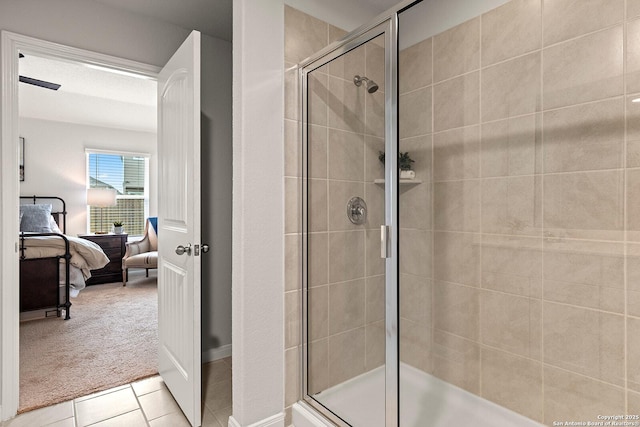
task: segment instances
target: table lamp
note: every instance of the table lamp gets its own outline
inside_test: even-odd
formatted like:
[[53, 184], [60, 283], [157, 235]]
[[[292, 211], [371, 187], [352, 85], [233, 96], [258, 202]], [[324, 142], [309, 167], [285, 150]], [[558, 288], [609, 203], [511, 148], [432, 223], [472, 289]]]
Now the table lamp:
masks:
[[87, 190], [87, 205], [94, 207], [100, 208], [100, 231], [96, 231], [95, 234], [106, 234], [107, 232], [103, 230], [103, 208], [116, 206], [116, 192], [114, 189], [102, 188], [91, 188]]

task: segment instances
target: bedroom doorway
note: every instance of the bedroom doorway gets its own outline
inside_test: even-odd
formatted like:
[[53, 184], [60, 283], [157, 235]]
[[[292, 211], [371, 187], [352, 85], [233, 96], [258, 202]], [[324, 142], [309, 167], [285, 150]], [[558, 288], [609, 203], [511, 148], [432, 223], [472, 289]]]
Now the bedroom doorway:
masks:
[[[40, 272], [35, 280], [26, 280], [40, 260], [21, 260], [20, 279], [21, 300], [19, 412], [25, 412], [156, 375], [158, 363], [157, 269], [146, 278], [144, 270], [131, 270], [127, 288], [122, 286], [122, 266], [127, 242], [141, 239], [145, 233], [145, 218], [156, 215], [155, 174], [157, 167], [156, 82], [151, 78], [118, 72], [105, 68], [21, 52], [19, 58], [19, 118], [21, 139], [28, 150], [23, 151], [28, 162], [21, 171], [20, 195], [56, 195], [65, 201], [66, 211], [59, 225], [67, 230], [51, 230], [66, 234], [72, 250], [79, 243], [94, 242], [108, 258], [108, 264], [91, 264], [92, 257], [71, 263], [70, 287], [71, 321], [43, 319], [43, 314], [53, 313], [39, 308], [51, 304], [44, 301], [39, 303], [38, 290], [50, 282], [55, 290], [55, 275], [44, 278]], [[89, 200], [93, 190], [116, 194], [115, 207], [86, 207], [96, 202]], [[52, 204], [54, 212], [65, 210], [56, 205], [57, 199], [22, 199], [28, 208], [35, 204]], [[125, 234], [115, 234], [110, 232], [114, 219], [126, 223]], [[70, 352], [58, 352], [59, 341], [83, 356], [80, 364]], [[93, 272], [85, 287], [86, 270], [76, 269], [80, 262], [86, 263]], [[29, 298], [25, 298], [26, 289], [35, 289]], [[109, 234], [92, 234], [97, 230], [103, 230]], [[122, 363], [122, 355], [127, 355], [128, 363]], [[83, 249], [94, 249], [87, 244]]]
[[[85, 64], [92, 65], [129, 74], [128, 78], [134, 79], [133, 75], [143, 76], [146, 80], [155, 82], [158, 69], [146, 65], [65, 47], [13, 34], [9, 36], [3, 32], [3, 55], [9, 51], [18, 52], [26, 57], [37, 58], [50, 66], [55, 59], [68, 65], [74, 65], [82, 71], [94, 71]], [[2, 378], [2, 419], [6, 419], [15, 414], [17, 409], [28, 410], [51, 403], [43, 400], [25, 408], [18, 400], [18, 366], [20, 366], [20, 376], [25, 377], [19, 351], [19, 337], [18, 312], [17, 304], [11, 304], [10, 301], [18, 301], [16, 288], [3, 285], [2, 312], [2, 347], [3, 353]], [[66, 113], [74, 115], [74, 111], [60, 111], [68, 108], [70, 103], [56, 107], [52, 97], [48, 96], [41, 100], [39, 105], [31, 105], [30, 130], [31, 138], [23, 136], [25, 143], [24, 180], [22, 185], [37, 181], [38, 167], [42, 163], [36, 158], [37, 148], [35, 141], [48, 134], [48, 143], [59, 142], [57, 147], [49, 146], [43, 157], [55, 157], [56, 152], [69, 153], [69, 138], [65, 140], [61, 137], [53, 138], [52, 135], [66, 133], [70, 136], [74, 136], [74, 130], [70, 130], [71, 125], [62, 119], [42, 118], [37, 115], [37, 107], [50, 107], [58, 114]], [[88, 322], [79, 326], [79, 336], [93, 336], [103, 339], [106, 330], [114, 330], [125, 336], [127, 330], [131, 330], [131, 316], [122, 324], [117, 326], [113, 313], [113, 303], [123, 288], [120, 282], [112, 284], [91, 286], [80, 293], [85, 297], [92, 297], [94, 305], [88, 304], [85, 311], [95, 318], [100, 318], [102, 308], [103, 326], [87, 327]], [[66, 174], [62, 178], [62, 182], [83, 188], [71, 195], [72, 202], [68, 206], [70, 231], [74, 236], [86, 232], [86, 195], [84, 149], [81, 154], [82, 160], [82, 177], [72, 173], [69, 161], [54, 160], [59, 169], [63, 169]], [[28, 120], [9, 102], [26, 99], [9, 86], [5, 78], [3, 92], [3, 158], [10, 158], [14, 148], [6, 143], [7, 134], [21, 134], [26, 127], [24, 122]], [[78, 301], [71, 310], [72, 319], [68, 321], [48, 319], [41, 323], [48, 329], [55, 325], [54, 330], [43, 333], [41, 328], [32, 328], [29, 336], [53, 336], [58, 338], [37, 349], [30, 348], [25, 351], [31, 355], [46, 356], [46, 353], [65, 351], [65, 339], [60, 337], [74, 320], [81, 314], [81, 303]], [[153, 303], [153, 310], [149, 313], [142, 313], [142, 318], [151, 318], [157, 329], [157, 288], [150, 294], [149, 289], [156, 286], [153, 282], [158, 276], [153, 271], [147, 280], [144, 269], [138, 273], [131, 270], [127, 289], [132, 302], [148, 301]], [[124, 340], [108, 344], [121, 356], [114, 359], [112, 365], [96, 367], [94, 378], [112, 376], [122, 364], [122, 355], [130, 353]], [[18, 211], [18, 197], [21, 189], [5, 185], [2, 192], [3, 206], [7, 207], [3, 212], [12, 212], [11, 205]], [[3, 250], [2, 256], [3, 268], [3, 279], [14, 278], [9, 282], [4, 279], [2, 283], [18, 283], [19, 279], [19, 270], [9, 262], [13, 257]], [[55, 180], [45, 180], [39, 190], [25, 189], [25, 194], [55, 194]], [[85, 135], [83, 140], [86, 147], [98, 148], [95, 141], [117, 139], [103, 131], [100, 135], [96, 134], [93, 138]], [[3, 162], [2, 180], [6, 183], [13, 181], [18, 183], [17, 177], [7, 171], [14, 168], [11, 162]], [[14, 73], [22, 76], [23, 70], [19, 63], [5, 57], [2, 65], [11, 67]], [[8, 215], [3, 215], [2, 229], [7, 235], [14, 230], [14, 225]], [[90, 364], [93, 358], [88, 347], [81, 357], [85, 364]], [[106, 127], [104, 120], [97, 126], [84, 123], [82, 131], [75, 130], [76, 134], [91, 128]], [[59, 129], [44, 131], [45, 123]], [[157, 372], [154, 368], [154, 372], [143, 372], [138, 377], [148, 376]], [[109, 388], [114, 384], [99, 384], [98, 388]], [[150, 304], [143, 304], [132, 310], [139, 311]], [[121, 144], [131, 151], [131, 141]], [[72, 208], [73, 204], [82, 206], [83, 212]], [[75, 113], [80, 109], [89, 109], [88, 104], [77, 107]], [[155, 123], [156, 112], [154, 103], [152, 115]], [[51, 91], [40, 86], [32, 89]], [[114, 136], [122, 136], [125, 132], [121, 130]], [[97, 292], [98, 286], [108, 288]], [[31, 126], [38, 120], [41, 126]], [[157, 346], [153, 351], [157, 359]], [[72, 95], [76, 99], [80, 96], [76, 93]], [[156, 143], [155, 133], [151, 139]], [[7, 93], [13, 93], [10, 97], [4, 96]], [[148, 328], [143, 327], [136, 330], [141, 331]], [[122, 300], [121, 309], [126, 304]], [[134, 378], [129, 378], [124, 382], [129, 382]], [[66, 384], [74, 382], [67, 379]], [[119, 319], [127, 319], [125, 315]], [[81, 390], [79, 393], [89, 394]], [[105, 74], [109, 71], [100, 70]], [[131, 115], [130, 108], [127, 115]], [[19, 235], [16, 229], [14, 234]], [[9, 114], [9, 108], [13, 113]]]
[[[201, 65], [203, 74], [217, 78], [203, 80], [201, 120], [202, 161], [206, 166], [202, 168], [202, 180], [207, 183], [206, 190], [202, 195], [202, 210], [208, 214], [203, 216], [202, 236], [211, 242], [215, 241], [202, 270], [203, 281], [208, 285], [203, 287], [202, 303], [205, 308], [202, 312], [202, 361], [211, 362], [231, 356], [231, 291], [232, 169], [231, 92], [231, 43], [203, 36], [202, 45], [204, 54]], [[18, 147], [16, 143], [20, 135], [18, 123], [18, 53], [54, 58], [99, 65], [156, 78], [159, 71], [157, 67], [60, 45], [3, 31], [0, 51], [2, 78], [0, 82], [0, 130], [2, 139], [1, 156], [3, 166], [0, 170], [0, 202], [3, 208], [0, 212], [0, 228], [4, 237], [0, 246], [0, 293], [0, 316], [2, 322], [0, 370], [1, 384], [1, 396], [0, 419], [5, 420], [14, 416], [18, 408], [19, 330], [19, 289], [14, 284], [19, 283], [18, 248], [19, 225], [17, 216], [19, 191]], [[26, 179], [29, 179], [29, 159], [28, 152], [25, 164]], [[30, 147], [26, 139], [26, 151]]]

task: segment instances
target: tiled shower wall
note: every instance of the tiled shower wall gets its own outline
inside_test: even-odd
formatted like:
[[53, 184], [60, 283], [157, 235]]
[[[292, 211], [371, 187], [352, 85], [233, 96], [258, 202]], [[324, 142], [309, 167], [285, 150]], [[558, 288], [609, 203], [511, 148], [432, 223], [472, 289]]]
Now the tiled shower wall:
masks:
[[[312, 72], [309, 78], [309, 159], [309, 247], [313, 255], [309, 260], [309, 347], [310, 363], [309, 388], [311, 393], [319, 392], [383, 364], [384, 360], [384, 264], [379, 255], [379, 228], [384, 216], [384, 188], [372, 182], [383, 175], [383, 166], [378, 159], [378, 152], [383, 150], [384, 116], [384, 62], [382, 42], [375, 39], [334, 61]], [[300, 226], [300, 151], [298, 111], [290, 106], [297, 105], [297, 74], [296, 63], [318, 51], [325, 45], [344, 36], [345, 32], [287, 6], [285, 12], [286, 37], [287, 103], [285, 122], [286, 148], [285, 184], [287, 191], [286, 247], [287, 251], [286, 325], [287, 407], [298, 399], [299, 365], [298, 356], [300, 317]], [[362, 225], [354, 225], [346, 218], [347, 201], [354, 196], [362, 197], [368, 204], [368, 221]], [[379, 83], [380, 90], [370, 95], [364, 86], [356, 87], [353, 81], [354, 75], [365, 75]]]
[[[640, 96], [640, 0], [515, 0], [400, 52], [400, 150], [411, 152], [420, 184], [400, 186], [401, 360], [545, 424], [561, 420], [594, 421], [599, 414], [640, 413], [640, 158], [640, 103], [630, 102]], [[339, 30], [292, 9], [285, 8], [287, 102], [286, 111], [286, 200], [287, 406], [298, 400], [299, 292], [299, 147], [294, 65], [341, 35]]]
[[[372, 181], [381, 176], [383, 167], [378, 158], [378, 152], [383, 149], [384, 115], [384, 68], [383, 43], [375, 39], [310, 73], [309, 82], [309, 160], [309, 265], [308, 323], [309, 339], [309, 390], [312, 395], [384, 364], [384, 263], [380, 257], [379, 228], [384, 218], [384, 188]], [[351, 223], [346, 214], [348, 201], [355, 196], [363, 198], [369, 207], [367, 220], [362, 226]], [[367, 93], [365, 86], [357, 87], [353, 81], [355, 75], [365, 75], [379, 83], [380, 87], [376, 93]]]
[[[415, 212], [400, 225], [425, 233], [405, 232], [415, 240], [401, 239], [401, 271], [416, 282], [400, 291], [426, 304], [401, 305], [402, 318], [413, 317], [412, 330], [401, 332], [401, 351], [405, 348], [405, 361], [454, 384], [545, 424], [566, 420], [595, 421], [602, 413], [640, 413], [640, 311], [635, 306], [638, 292], [640, 188], [637, 155], [640, 104], [632, 103], [640, 89], [640, 1], [515, 0], [400, 52], [400, 121], [401, 151], [417, 149], [416, 137], [431, 145], [431, 180], [400, 193], [401, 200], [429, 185], [422, 200], [403, 204]], [[403, 253], [424, 254], [424, 266], [432, 265], [429, 280], [402, 268]], [[431, 223], [432, 233], [426, 223], [416, 223], [419, 211]]]

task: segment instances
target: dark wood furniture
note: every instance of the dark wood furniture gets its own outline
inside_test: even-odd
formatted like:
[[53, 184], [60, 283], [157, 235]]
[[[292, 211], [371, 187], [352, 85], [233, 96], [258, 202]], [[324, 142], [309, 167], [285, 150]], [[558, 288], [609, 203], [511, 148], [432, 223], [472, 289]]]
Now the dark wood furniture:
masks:
[[[70, 278], [69, 267], [70, 259], [69, 242], [63, 234], [53, 233], [26, 233], [20, 232], [20, 312], [39, 310], [44, 310], [47, 317], [52, 311], [58, 317], [65, 311], [65, 320], [70, 319]], [[59, 256], [44, 258], [26, 259], [25, 254], [25, 239], [39, 236], [54, 236], [63, 240], [65, 245], [65, 253]], [[55, 196], [32, 196], [20, 196], [20, 204], [30, 203], [34, 204], [43, 202], [52, 204], [53, 209], [51, 213], [63, 233], [66, 231], [66, 204], [63, 199]], [[61, 258], [65, 260], [65, 270], [64, 299], [60, 295], [60, 273], [59, 266]]]
[[79, 235], [79, 237], [93, 242], [99, 245], [104, 252], [108, 257], [110, 261], [106, 266], [101, 269], [95, 270], [91, 270], [92, 277], [86, 281], [86, 285], [92, 285], [105, 283], [118, 282], [122, 281], [122, 259], [126, 251], [127, 234], [91, 234], [87, 235]]

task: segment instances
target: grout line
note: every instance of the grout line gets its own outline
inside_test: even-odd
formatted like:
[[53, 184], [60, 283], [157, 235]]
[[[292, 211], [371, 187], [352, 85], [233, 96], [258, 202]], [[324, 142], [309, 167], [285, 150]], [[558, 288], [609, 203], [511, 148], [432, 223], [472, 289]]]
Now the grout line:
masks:
[[623, 173], [627, 169], [636, 170], [640, 169], [639, 167], [627, 168], [620, 167], [620, 168], [601, 169], [566, 171], [541, 173], [531, 174], [513, 175], [491, 176], [455, 179], [444, 179], [434, 180], [435, 183], [450, 183], [466, 181], [475, 181], [502, 180], [508, 179], [533, 178], [540, 177], [544, 175], [549, 176], [557, 176], [568, 175], [600, 173], [607, 173], [616, 172]]
[[[625, 242], [621, 239], [616, 240], [606, 239], [589, 238], [566, 236], [559, 236], [547, 237], [534, 234], [508, 234], [483, 232], [483, 236], [491, 236], [497, 238], [508, 238], [526, 240], [537, 240], [541, 239], [544, 241], [554, 243], [570, 243], [568, 242], [585, 243], [614, 244], [623, 245]], [[477, 231], [464, 231], [440, 229], [437, 229], [432, 232], [443, 234], [467, 234], [476, 235], [481, 234]], [[640, 241], [634, 240], [626, 242], [630, 244], [640, 244]], [[531, 250], [535, 250], [535, 248], [525, 248]], [[425, 230], [415, 229], [419, 231], [423, 231]], [[557, 231], [557, 229], [552, 230]]]
[[[329, 335], [331, 319], [330, 290], [331, 265], [330, 260], [330, 236], [327, 230], [327, 243], [326, 247], [327, 279], [326, 296], [327, 300], [326, 311], [327, 320], [325, 329], [326, 337], [327, 360], [326, 367], [327, 377], [331, 379], [331, 364], [329, 363], [330, 345]], [[330, 111], [328, 100], [325, 104], [326, 126], [326, 180], [326, 195], [327, 204], [326, 208], [327, 222], [327, 229], [329, 229], [330, 210], [331, 202], [329, 187], [330, 168], [329, 168], [331, 153], [331, 145], [330, 136], [333, 129], [329, 125], [329, 117]], [[311, 309], [307, 308], [307, 321], [309, 325]], [[310, 291], [308, 289], [308, 306], [313, 302], [309, 300]], [[327, 91], [329, 90], [329, 84], [330, 79], [328, 75], [327, 80]], [[308, 341], [310, 338], [310, 329], [307, 325], [308, 333]], [[309, 363], [306, 370], [310, 371], [311, 367]], [[329, 66], [327, 63], [327, 75], [329, 70]], [[310, 372], [307, 377], [312, 376]], [[329, 93], [327, 92], [327, 98]]]
[[73, 418], [73, 423], [74, 427], [77, 427], [78, 425], [78, 416], [77, 412], [75, 399], [73, 400], [72, 400]]
[[[545, 275], [544, 250], [545, 242], [544, 237], [545, 233], [544, 210], [545, 205], [544, 200], [544, 161], [545, 155], [544, 124], [544, 113], [540, 111], [540, 157], [538, 158], [535, 148], [534, 155], [537, 162], [539, 160], [539, 165], [535, 163], [534, 170], [540, 170], [540, 207], [541, 205], [540, 218], [541, 256], [540, 277], [540, 318], [539, 322], [540, 334], [539, 342], [540, 350], [539, 358], [541, 363], [540, 367], [541, 383], [541, 418], [544, 423], [545, 417], [545, 375], [544, 362], [545, 358], [544, 347], [544, 311]], [[544, 111], [544, 6], [544, 0], [541, 0], [540, 21], [540, 44], [543, 49], [540, 55], [540, 81], [539, 85], [540, 97], [540, 110]], [[536, 121], [535, 132], [537, 135], [537, 119]]]
[[[435, 147], [434, 128], [435, 124], [434, 113], [435, 104], [434, 99], [435, 95], [432, 87], [431, 94], [431, 122], [430, 145], [430, 150], [431, 158], [429, 183], [430, 197], [430, 215], [431, 250], [430, 259], [430, 300], [431, 304], [430, 311], [430, 325], [428, 325], [430, 334], [430, 349], [431, 354], [430, 361], [429, 372], [435, 372], [435, 359], [434, 355], [435, 341], [435, 286], [435, 235], [434, 231], [435, 225], [435, 212], [434, 195], [435, 188], [434, 184], [435, 166]], [[433, 87], [435, 61], [434, 54], [434, 39], [432, 36], [431, 51], [431, 83]]]
[[[541, 106], [538, 110], [511, 116], [507, 116], [489, 120], [479, 120], [477, 123], [453, 127], [435, 131], [433, 133], [437, 135], [444, 133], [471, 127], [482, 125], [492, 124], [514, 119], [522, 118], [538, 114], [543, 114], [568, 109], [580, 107], [592, 104], [596, 104], [619, 99], [623, 100], [625, 96], [623, 92], [618, 94], [596, 99], [550, 108], [545, 109]], [[634, 95], [630, 93], [626, 95], [628, 96]], [[541, 58], [541, 66], [543, 60]], [[640, 95], [640, 92], [635, 93]]]
[[541, 365], [541, 368], [548, 367], [562, 371], [571, 375], [579, 376], [586, 379], [618, 388], [624, 390], [621, 385], [606, 381], [600, 378], [594, 377], [553, 364], [545, 362], [542, 358], [538, 359], [532, 357], [524, 356], [522, 354], [487, 344], [480, 343], [470, 338], [463, 336], [441, 329], [436, 329], [437, 331], [472, 344], [478, 345], [480, 347], [485, 347], [490, 350], [503, 353], [516, 358], [533, 362]]
[[90, 427], [95, 426], [100, 423], [114, 419], [124, 415], [129, 414], [138, 410], [140, 410], [142, 414], [143, 412], [143, 416], [145, 419], [146, 425], [148, 426], [149, 424], [145, 417], [144, 417], [144, 413], [140, 407], [139, 408], [116, 415], [115, 415], [111, 417], [96, 421], [95, 423], [89, 424], [83, 427]]
[[[513, 297], [538, 301], [545, 303], [554, 304], [565, 307], [574, 309], [585, 310], [596, 313], [603, 314], [610, 316], [625, 316], [624, 311], [620, 312], [591, 307], [583, 305], [578, 305], [551, 299], [546, 298], [543, 296], [538, 297], [510, 292], [504, 290], [491, 288], [481, 288], [479, 286], [439, 279], [434, 279], [435, 282], [461, 287], [473, 290], [481, 290], [487, 293], [493, 293]], [[640, 320], [640, 316], [627, 315], [630, 317]], [[594, 284], [593, 289], [600, 289], [601, 287]]]
[[625, 392], [624, 386], [617, 384], [605, 381], [599, 378], [594, 377], [581, 373], [574, 371], [549, 363], [542, 362], [543, 367], [547, 367], [561, 371], [568, 374], [581, 377], [590, 381], [594, 381], [608, 386], [613, 387], [620, 389], [624, 394], [624, 390]]
[[[477, 270], [478, 289], [477, 293], [478, 315], [477, 338], [479, 346], [478, 377], [478, 384], [479, 390], [478, 395], [482, 397], [484, 393], [483, 386], [483, 363], [484, 357], [482, 345], [483, 341], [482, 326], [482, 313], [483, 306], [482, 289], [483, 277], [482, 273], [483, 251], [483, 237], [482, 204], [483, 206], [482, 187], [483, 181], [478, 181], [478, 224], [480, 244], [478, 251], [478, 261]], [[477, 163], [478, 161], [477, 171], [478, 177], [483, 177], [482, 162], [482, 151], [483, 147], [482, 138], [482, 127], [478, 126], [476, 137], [478, 149], [477, 150]], [[482, 99], [482, 77], [485, 71], [481, 68], [478, 74], [478, 122], [482, 123], [483, 104]], [[481, 67], [482, 57], [482, 31], [483, 29], [482, 20], [480, 17], [479, 22], [479, 56], [478, 60]]]
[[[367, 243], [367, 232], [365, 228], [363, 237], [364, 241], [363, 248], [363, 264], [364, 270], [363, 275], [364, 293], [363, 310], [364, 316], [363, 320], [364, 334], [364, 347], [363, 351], [365, 372], [367, 365], [368, 358], [367, 345], [367, 305], [368, 286], [367, 267], [368, 252]], [[363, 118], [365, 134], [368, 128], [367, 117], [368, 107], [372, 99], [373, 94], [369, 97], [367, 91], [358, 91], [363, 93], [364, 103], [364, 118]], [[363, 136], [362, 147], [363, 145], [363, 170], [362, 176], [364, 176], [366, 181], [368, 163], [367, 160], [367, 140], [366, 136]], [[369, 41], [358, 47], [359, 50], [361, 47], [364, 51], [364, 66], [365, 76], [371, 75], [367, 66], [367, 61]], [[368, 199], [367, 189], [365, 184], [363, 198]]]
[[628, 131], [627, 124], [628, 120], [627, 83], [627, 57], [628, 53], [627, 48], [627, 32], [628, 28], [627, 15], [627, 6], [628, 0], [623, 0], [623, 44], [622, 48], [623, 54], [623, 98], [626, 102], [623, 102], [624, 130], [623, 165], [624, 169], [623, 186], [623, 210], [624, 250], [623, 267], [624, 300], [623, 347], [623, 373], [624, 397], [624, 413], [629, 414], [629, 399], [628, 376], [629, 372], [628, 349], [628, 323], [629, 319], [628, 306], [629, 287], [628, 280], [628, 229], [627, 225], [628, 213], [628, 198], [626, 197], [628, 186], [628, 170], [627, 166], [628, 148]]
[[[472, 73], [477, 71], [495, 67], [524, 57], [538, 53], [542, 54], [547, 49], [553, 48], [566, 43], [573, 42], [582, 38], [613, 29], [622, 25], [626, 20], [592, 31], [547, 45], [544, 45], [544, 27], [542, 23], [543, 17], [541, 12], [541, 34], [540, 47], [532, 49], [522, 53], [488, 64], [484, 64], [480, 63], [478, 68], [443, 79], [437, 81], [432, 77], [432, 85], [438, 85]], [[423, 86], [423, 87], [402, 93], [402, 95], [417, 90], [421, 89], [427, 86]], [[480, 32], [482, 36], [482, 20], [480, 23]], [[482, 43], [480, 43], [480, 54], [482, 50]]]
[[[398, 93], [398, 97], [404, 97], [408, 95], [411, 95], [424, 90], [426, 89], [433, 88], [434, 84], [433, 82], [421, 86], [407, 91], [402, 93]], [[458, 77], [460, 76], [455, 76]], [[450, 79], [451, 80], [454, 78]]]
[[[598, 33], [607, 31], [613, 29], [622, 25], [625, 23], [625, 19], [622, 20], [610, 25], [606, 27], [599, 28], [595, 30], [584, 33], [556, 42], [554, 42], [545, 46], [544, 43], [544, 39], [542, 39], [542, 50], [546, 49], [553, 48], [566, 43], [573, 42], [582, 38], [590, 36]], [[541, 33], [544, 33], [544, 27], [543, 25]], [[542, 7], [542, 12], [544, 12], [544, 4]]]

